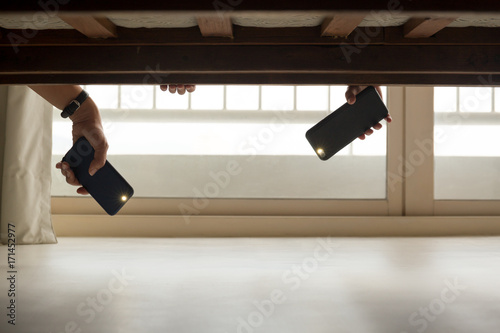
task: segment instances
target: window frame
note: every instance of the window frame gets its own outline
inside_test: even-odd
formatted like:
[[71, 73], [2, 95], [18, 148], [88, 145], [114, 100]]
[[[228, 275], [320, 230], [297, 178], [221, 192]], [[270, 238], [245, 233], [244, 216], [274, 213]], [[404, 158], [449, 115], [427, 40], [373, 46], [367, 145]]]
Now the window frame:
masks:
[[[405, 205], [405, 215], [418, 216], [487, 216], [500, 215], [500, 200], [434, 200], [434, 92], [434, 86], [425, 86], [423, 87], [405, 87], [406, 92], [405, 119], [405, 161], [411, 160], [411, 154], [420, 149], [416, 143], [425, 140], [432, 140], [432, 158], [426, 158], [423, 163], [417, 167], [411, 177], [406, 176]], [[478, 113], [472, 116], [472, 121], [482, 122], [498, 117], [493, 113], [482, 114]], [[461, 114], [458, 111], [449, 114]]]
[[[325, 216], [331, 217], [354, 216], [393, 216], [397, 217], [414, 216], [485, 216], [500, 215], [500, 200], [434, 200], [434, 156], [425, 159], [411, 175], [401, 173], [402, 161], [410, 161], [412, 152], [418, 150], [417, 140], [433, 139], [434, 123], [433, 98], [433, 86], [404, 87], [400, 86], [389, 86], [387, 96], [388, 107], [394, 120], [388, 127], [387, 139], [387, 198], [383, 200], [353, 200], [341, 199], [309, 200], [291, 199], [210, 199], [210, 205], [195, 217], [212, 216]], [[180, 216], [178, 206], [189, 203], [191, 199], [168, 199], [138, 198], [130, 202], [120, 213], [126, 216]], [[102, 211], [90, 198], [52, 197], [53, 214], [72, 215], [101, 215]], [[401, 177], [401, 179], [389, 185], [390, 175]]]
[[[266, 216], [375, 216], [400, 215], [402, 211], [402, 184], [397, 184], [394, 191], [387, 191], [386, 199], [228, 199], [210, 198], [210, 204], [196, 216], [214, 216], [243, 215]], [[134, 198], [119, 213], [123, 215], [160, 215], [171, 216], [180, 215], [180, 205], [189, 205], [194, 198]], [[393, 116], [396, 120], [387, 128], [389, 138], [389, 131], [399, 138], [395, 140], [387, 140], [386, 169], [391, 165], [395, 167], [394, 163], [389, 164], [390, 156], [400, 156], [402, 147], [400, 143], [402, 130], [398, 129], [401, 125], [401, 114], [402, 89], [398, 87], [388, 87], [386, 100]], [[52, 197], [52, 208], [53, 214], [70, 214], [99, 215], [103, 212], [91, 197]], [[232, 114], [253, 113], [258, 112], [258, 117], [264, 121], [268, 121], [268, 117], [275, 111], [249, 111], [239, 110], [232, 112], [210, 111], [210, 116], [232, 117]], [[297, 121], [324, 117], [330, 111], [299, 111], [293, 110], [297, 115]], [[168, 110], [164, 116], [170, 118], [172, 114], [176, 114], [183, 119], [193, 119], [205, 111], [201, 110], [193, 110], [189, 112]], [[131, 116], [145, 118], [159, 115], [157, 110], [132, 110]], [[102, 110], [105, 112], [114, 113], [116, 117], [120, 117], [120, 111], [110, 110]]]

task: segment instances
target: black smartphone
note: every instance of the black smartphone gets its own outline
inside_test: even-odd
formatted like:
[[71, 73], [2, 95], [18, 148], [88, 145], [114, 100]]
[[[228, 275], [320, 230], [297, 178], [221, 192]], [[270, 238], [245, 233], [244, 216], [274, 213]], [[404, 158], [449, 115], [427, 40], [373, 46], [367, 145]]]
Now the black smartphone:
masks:
[[134, 194], [134, 190], [128, 183], [107, 160], [105, 165], [94, 174], [94, 176], [90, 176], [89, 171], [90, 164], [94, 157], [94, 149], [85, 137], [81, 137], [75, 143], [71, 149], [67, 152], [62, 161], [67, 162], [70, 166], [79, 182], [109, 215], [115, 215]]
[[316, 153], [321, 160], [327, 160], [354, 140], [383, 119], [388, 116], [388, 111], [379, 94], [373, 86], [369, 86], [359, 93], [356, 97], [356, 102], [352, 105], [346, 103], [330, 114], [306, 132], [306, 137]]

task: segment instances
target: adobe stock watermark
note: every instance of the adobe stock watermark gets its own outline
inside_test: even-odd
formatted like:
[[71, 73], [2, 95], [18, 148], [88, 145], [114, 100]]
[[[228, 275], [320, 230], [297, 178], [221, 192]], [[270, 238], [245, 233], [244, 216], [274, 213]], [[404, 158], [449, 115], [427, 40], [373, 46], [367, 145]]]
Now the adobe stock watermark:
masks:
[[461, 130], [461, 126], [471, 117], [471, 112], [477, 111], [482, 102], [492, 97], [488, 94], [486, 94], [480, 89], [486, 86], [498, 85], [498, 82], [494, 82], [492, 75], [486, 77], [479, 75], [478, 80], [483, 86], [474, 87], [474, 93], [465, 97], [458, 106], [460, 112], [444, 112], [440, 114], [441, 125], [446, 125], [447, 131], [442, 127], [436, 127], [433, 133], [433, 138], [415, 139], [414, 142], [415, 147], [404, 159], [403, 155], [398, 156], [398, 164], [397, 173], [391, 172], [387, 172], [387, 183], [389, 191], [395, 191], [397, 183], [402, 183], [405, 179], [410, 177], [417, 171], [419, 167], [423, 165], [428, 158], [434, 158], [434, 144], [442, 144], [450, 140], [450, 134]]
[[304, 282], [310, 278], [318, 269], [321, 264], [336, 254], [335, 249], [341, 245], [337, 242], [334, 242], [334, 238], [329, 237], [327, 238], [318, 238], [316, 247], [311, 255], [303, 259], [300, 264], [295, 264], [282, 273], [281, 280], [283, 287], [274, 289], [269, 293], [269, 297], [260, 301], [256, 300], [252, 302], [256, 309], [244, 316], [239, 316], [237, 319], [236, 333], [254, 333], [274, 314], [279, 305], [284, 304], [288, 299], [288, 295], [298, 290]]
[[[377, 23], [377, 25], [375, 26], [366, 27], [365, 32], [360, 29], [356, 29], [353, 36], [354, 45], [349, 43], [341, 43], [340, 48], [347, 63], [350, 64], [354, 55], [359, 55], [364, 48], [370, 43], [373, 38], [380, 35], [383, 28], [381, 24]], [[387, 4], [387, 11], [371, 11], [370, 16], [383, 22], [386, 16], [391, 16], [399, 14], [403, 11], [403, 7], [399, 0], [389, 0]]]
[[23, 16], [21, 19], [26, 27], [21, 30], [21, 35], [10, 31], [7, 35], [9, 41], [16, 54], [19, 52], [19, 45], [29, 43], [29, 40], [33, 38], [38, 34], [39, 30], [47, 26], [49, 19], [57, 16], [61, 5], [67, 4], [72, 0], [39, 0], [38, 4], [42, 10], [38, 11], [32, 15], [31, 20]]
[[[149, 95], [148, 87], [158, 85], [167, 84], [170, 73], [160, 70], [160, 64], [156, 64], [154, 68], [148, 65], [145, 68], [146, 73], [143, 78], [141, 85], [134, 85], [128, 94], [122, 98], [119, 93], [117, 97], [121, 100], [119, 113], [113, 110], [113, 116], [112, 120], [107, 120], [105, 117], [105, 113], [101, 115], [102, 129], [106, 137], [113, 132], [117, 123], [126, 121], [130, 114], [127, 110], [137, 108], [138, 105], [146, 100]], [[102, 144], [104, 139], [100, 128], [95, 127], [91, 129], [85, 129], [82, 133], [88, 140], [94, 148]], [[59, 183], [64, 183], [66, 179], [58, 177], [55, 181], [59, 181]]]
[[[117, 96], [121, 99], [120, 108], [123, 109], [134, 109], [148, 98], [149, 94], [148, 87], [153, 86], [154, 90], [156, 85], [168, 84], [167, 78], [168, 78], [170, 74], [165, 72], [160, 69], [160, 64], [156, 64], [155, 69], [148, 65], [144, 68], [147, 73], [143, 78], [141, 85], [134, 85], [130, 91], [126, 96]], [[115, 123], [126, 120], [130, 116], [128, 112], [125, 111], [120, 113], [118, 117], [113, 118], [113, 122], [109, 121], [103, 121], [103, 126], [105, 133], [110, 134], [114, 129]]]
[[113, 301], [114, 297], [124, 291], [124, 290], [135, 277], [127, 274], [124, 268], [119, 272], [113, 269], [110, 273], [114, 276], [108, 280], [107, 286], [97, 291], [96, 294], [88, 297], [77, 305], [75, 311], [78, 317], [67, 322], [62, 330], [54, 333], [80, 333], [84, 332], [84, 327], [90, 324], [95, 320], [99, 313], [102, 313], [109, 304]]
[[[448, 305], [456, 301], [463, 291], [468, 288], [464, 285], [459, 284], [457, 276], [452, 282], [448, 279], [444, 281], [445, 286], [442, 290], [439, 296], [433, 299], [426, 305], [420, 308], [416, 311], [410, 314], [408, 318], [408, 321], [411, 326], [415, 328], [418, 333], [422, 333], [426, 331], [430, 323], [434, 322], [446, 309]], [[400, 332], [403, 333], [409, 333], [407, 332]]]
[[247, 155], [244, 164], [235, 159], [229, 160], [223, 169], [209, 172], [208, 176], [210, 180], [200, 187], [193, 187], [193, 197], [190, 204], [180, 203], [178, 208], [186, 224], [190, 224], [190, 217], [194, 215], [199, 215], [201, 211], [209, 206], [211, 199], [219, 197], [220, 193], [230, 185], [232, 179], [242, 173], [246, 164], [252, 161], [260, 151], [264, 150], [269, 144], [275, 140], [276, 136], [284, 130], [286, 126], [295, 116], [294, 112], [284, 111], [275, 112], [269, 123], [260, 129], [257, 134], [249, 136], [237, 145], [238, 153], [243, 156]]
[[[149, 95], [149, 92], [147, 87], [157, 85], [166, 84], [166, 80], [169, 76], [169, 73], [162, 72], [158, 63], [154, 69], [148, 65], [145, 69], [147, 73], [144, 77], [141, 85], [134, 85], [130, 92], [123, 99], [121, 95], [116, 97], [121, 99], [120, 108], [126, 110], [136, 108], [141, 103], [145, 101]], [[115, 124], [126, 120], [129, 116], [129, 112], [125, 111], [120, 113], [118, 117], [114, 117], [112, 121], [102, 120], [103, 131], [107, 135], [113, 132], [115, 127]], [[90, 130], [85, 130], [83, 134], [90, 142], [98, 144], [102, 139], [100, 131], [98, 128]]]

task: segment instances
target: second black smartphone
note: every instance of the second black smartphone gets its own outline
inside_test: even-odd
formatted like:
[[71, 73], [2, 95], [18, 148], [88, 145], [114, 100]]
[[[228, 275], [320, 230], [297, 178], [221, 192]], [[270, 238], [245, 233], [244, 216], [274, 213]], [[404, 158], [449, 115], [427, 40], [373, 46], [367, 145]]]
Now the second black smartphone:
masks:
[[318, 123], [307, 131], [306, 137], [316, 153], [321, 160], [327, 160], [354, 140], [383, 119], [388, 115], [388, 111], [380, 96], [373, 86], [369, 86], [359, 93], [356, 97], [356, 102], [352, 105], [346, 103]]
[[80, 137], [63, 158], [62, 161], [67, 162], [70, 166], [79, 182], [109, 215], [115, 215], [134, 194], [134, 190], [110, 163], [106, 161], [105, 165], [94, 174], [94, 176], [90, 176], [89, 171], [90, 164], [94, 157], [94, 149], [85, 137]]

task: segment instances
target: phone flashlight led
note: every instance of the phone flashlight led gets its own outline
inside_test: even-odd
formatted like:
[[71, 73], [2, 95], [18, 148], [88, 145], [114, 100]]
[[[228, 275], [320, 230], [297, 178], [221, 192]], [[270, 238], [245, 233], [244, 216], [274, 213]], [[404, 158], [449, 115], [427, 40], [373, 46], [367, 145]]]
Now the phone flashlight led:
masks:
[[325, 157], [325, 153], [323, 149], [322, 148], [318, 148], [316, 151], [318, 155], [322, 158]]
[[127, 196], [123, 195], [121, 198], [121, 200], [125, 202], [125, 200], [126, 202], [128, 198], [127, 197]]

